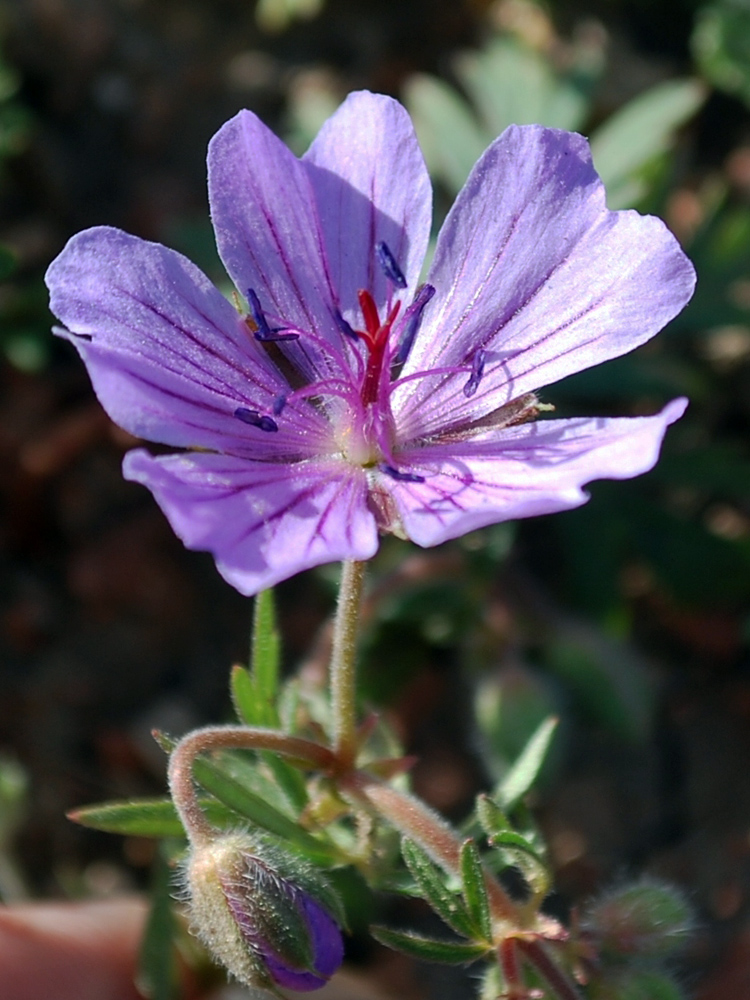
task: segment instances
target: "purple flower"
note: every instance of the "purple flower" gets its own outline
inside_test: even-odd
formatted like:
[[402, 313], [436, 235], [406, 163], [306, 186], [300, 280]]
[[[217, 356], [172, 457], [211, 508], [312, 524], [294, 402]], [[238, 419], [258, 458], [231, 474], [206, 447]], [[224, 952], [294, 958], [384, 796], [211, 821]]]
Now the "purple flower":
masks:
[[695, 271], [661, 220], [631, 212], [610, 212], [583, 137], [538, 126], [511, 127], [491, 145], [474, 169], [442, 228], [425, 284], [418, 284], [431, 224], [431, 187], [409, 118], [398, 102], [361, 92], [348, 97], [300, 161], [250, 112], [240, 112], [212, 138], [208, 161], [211, 210], [220, 256], [247, 306], [238, 311], [181, 255], [110, 228], [93, 228], [74, 237], [47, 271], [52, 307], [89, 369], [97, 394], [111, 418], [134, 435], [185, 450], [155, 457], [140, 448], [125, 456], [125, 476], [148, 486], [187, 547], [212, 551], [222, 576], [247, 595], [313, 565], [341, 559], [369, 559], [377, 549], [379, 531], [397, 533], [427, 547], [491, 523], [576, 507], [588, 499], [582, 485], [596, 478], [629, 478], [653, 467], [666, 427], [681, 415], [687, 403], [676, 399], [655, 417], [534, 420], [542, 410], [535, 392], [562, 377], [630, 351], [657, 333], [690, 300]]

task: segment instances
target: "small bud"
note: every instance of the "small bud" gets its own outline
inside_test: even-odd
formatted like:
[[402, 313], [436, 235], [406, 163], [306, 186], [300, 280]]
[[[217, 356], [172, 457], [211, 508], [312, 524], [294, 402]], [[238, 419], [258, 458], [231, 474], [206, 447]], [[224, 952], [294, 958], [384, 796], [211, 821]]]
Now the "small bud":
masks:
[[330, 887], [298, 860], [241, 831], [222, 834], [210, 843], [200, 845], [192, 849], [185, 868], [193, 928], [214, 956], [241, 982], [249, 986], [272, 989], [276, 986], [302, 991], [311, 991], [323, 986], [340, 965], [343, 958], [343, 941], [338, 924], [339, 904]]
[[591, 982], [588, 994], [592, 1000], [685, 1000], [685, 995], [673, 978], [664, 974], [652, 972], [636, 972], [629, 970], [609, 979]]
[[664, 960], [681, 947], [694, 928], [690, 907], [676, 888], [656, 880], [644, 880], [614, 890], [595, 903], [589, 911], [584, 926], [604, 960], [653, 962]]

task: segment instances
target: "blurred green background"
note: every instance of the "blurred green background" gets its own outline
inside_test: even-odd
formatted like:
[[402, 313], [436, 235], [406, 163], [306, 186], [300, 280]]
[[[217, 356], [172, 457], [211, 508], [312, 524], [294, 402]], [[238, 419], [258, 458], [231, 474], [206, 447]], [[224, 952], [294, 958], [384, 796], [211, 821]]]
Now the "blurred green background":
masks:
[[[10, 866], [0, 891], [13, 896], [104, 894], [143, 884], [154, 851], [148, 842], [107, 838], [65, 823], [63, 810], [87, 801], [153, 792], [160, 784], [164, 761], [147, 736], [155, 723], [178, 734], [190, 725], [227, 717], [226, 674], [230, 661], [245, 658], [250, 606], [220, 581], [208, 556], [182, 551], [144, 489], [120, 480], [120, 457], [134, 442], [103, 417], [73, 350], [52, 338], [42, 274], [68, 237], [88, 224], [114, 224], [187, 253], [221, 284], [205, 197], [205, 147], [214, 131], [240, 107], [250, 107], [301, 153], [346, 92], [363, 87], [395, 95], [411, 110], [436, 188], [436, 229], [481, 150], [509, 123], [538, 122], [587, 134], [612, 208], [635, 208], [664, 217], [697, 266], [699, 282], [693, 303], [656, 340], [632, 355], [566, 380], [544, 393], [560, 414], [649, 414], [680, 393], [692, 400], [687, 416], [671, 430], [658, 468], [636, 481], [593, 484], [590, 504], [573, 512], [488, 529], [428, 553], [388, 539], [374, 565], [364, 641], [365, 696], [388, 714], [410, 750], [421, 754], [414, 787], [456, 819], [477, 789], [502, 772], [545, 714], [557, 712], [563, 723], [536, 802], [567, 905], [622, 875], [650, 870], [688, 888], [702, 927], [686, 960], [685, 978], [700, 999], [750, 996], [750, 65], [749, 0], [556, 0], [257, 0], [7, 0], [0, 8], [0, 495], [4, 511], [0, 528], [0, 749], [21, 765], [30, 789], [1, 846]], [[336, 568], [323, 568], [278, 588], [288, 665], [305, 656], [332, 605]], [[313, 683], [322, 670], [313, 654], [305, 667]]]

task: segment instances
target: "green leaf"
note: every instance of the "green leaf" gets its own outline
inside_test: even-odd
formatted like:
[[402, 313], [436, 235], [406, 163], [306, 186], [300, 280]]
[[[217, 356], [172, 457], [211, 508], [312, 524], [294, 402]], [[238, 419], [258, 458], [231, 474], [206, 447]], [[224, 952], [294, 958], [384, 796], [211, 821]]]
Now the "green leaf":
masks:
[[[123, 835], [150, 837], [184, 837], [184, 830], [174, 806], [169, 798], [107, 802], [75, 809], [68, 813], [68, 819], [90, 828]], [[201, 799], [200, 804], [210, 822], [221, 827], [231, 826], [236, 820], [236, 814], [221, 803], [214, 800]]]
[[279, 634], [276, 629], [272, 590], [260, 593], [255, 599], [251, 648], [251, 670], [246, 669], [238, 665], [231, 670], [230, 687], [233, 704], [239, 719], [248, 725], [260, 725], [277, 726], [279, 721], [276, 706], [278, 691], [278, 670], [280, 650]]
[[423, 897], [444, 922], [459, 934], [473, 938], [475, 929], [460, 896], [446, 886], [444, 873], [435, 865], [424, 851], [408, 838], [402, 838], [401, 849], [406, 864]]
[[714, 85], [742, 98], [746, 104], [750, 104], [750, 5], [744, 0], [722, 0], [707, 6], [698, 12], [691, 42], [693, 52], [702, 71]]
[[502, 808], [509, 810], [529, 791], [537, 778], [551, 745], [552, 739], [558, 724], [558, 718], [550, 717], [541, 723], [495, 792], [493, 797], [499, 800]]
[[553, 72], [549, 63], [538, 53], [508, 38], [496, 38], [480, 52], [464, 52], [455, 61], [456, 74], [494, 137], [512, 124], [539, 124], [569, 130], [580, 128], [586, 113], [587, 101], [581, 91], [572, 84], [558, 78]]
[[233, 705], [239, 721], [247, 725], [257, 725], [257, 718], [260, 713], [256, 688], [254, 681], [247, 669], [239, 665], [234, 665], [230, 674], [230, 692]]
[[433, 77], [425, 74], [416, 74], [408, 80], [405, 90], [405, 100], [413, 121], [430, 173], [441, 180], [453, 194], [461, 188], [474, 164], [483, 152], [492, 136], [488, 134], [479, 126], [471, 109], [452, 87]]
[[323, 864], [331, 862], [335, 856], [334, 850], [302, 829], [295, 820], [285, 815], [260, 797], [226, 774], [221, 765], [204, 759], [197, 759], [194, 765], [193, 772], [197, 781], [208, 791], [232, 810], [257, 825], [283, 838], [293, 844], [309, 858]]
[[174, 943], [176, 923], [173, 911], [171, 870], [161, 852], [157, 852], [154, 868], [151, 895], [151, 905], [140, 948], [137, 981], [138, 991], [150, 1000], [175, 1000], [178, 995], [178, 973]]
[[490, 841], [499, 834], [513, 828], [504, 812], [490, 796], [483, 794], [478, 796], [476, 806], [477, 817], [482, 828]]
[[269, 589], [261, 592], [255, 597], [251, 664], [259, 695], [272, 702], [277, 695], [280, 652], [280, 636], [277, 628], [273, 590]]
[[593, 162], [607, 189], [607, 202], [610, 209], [626, 207], [639, 199], [645, 191], [638, 175], [646, 166], [671, 147], [676, 130], [695, 114], [706, 98], [706, 88], [698, 79], [666, 81], [639, 95], [620, 109], [595, 131], [591, 139]]
[[492, 936], [489, 901], [485, 881], [485, 874], [476, 844], [473, 839], [467, 839], [462, 846], [460, 856], [460, 864], [464, 898], [470, 918], [484, 941], [491, 942]]
[[379, 926], [374, 926], [370, 929], [374, 938], [386, 946], [420, 960], [448, 964], [465, 964], [479, 959], [489, 950], [487, 945], [463, 942], [449, 942], [425, 938], [409, 932], [402, 932]]
[[519, 869], [535, 894], [540, 895], [545, 895], [549, 889], [551, 880], [550, 874], [544, 861], [523, 834], [508, 830], [494, 835], [491, 841], [493, 847], [500, 851], [506, 864], [515, 866]]
[[7, 247], [0, 244], [0, 280], [5, 280], [12, 274], [16, 267], [17, 261], [15, 254]]

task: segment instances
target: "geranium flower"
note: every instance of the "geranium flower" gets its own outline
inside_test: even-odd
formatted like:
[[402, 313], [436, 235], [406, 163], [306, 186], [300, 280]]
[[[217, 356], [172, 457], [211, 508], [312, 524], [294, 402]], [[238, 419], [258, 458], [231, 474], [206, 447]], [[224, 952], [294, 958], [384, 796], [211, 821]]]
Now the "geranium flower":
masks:
[[425, 284], [419, 283], [431, 225], [431, 187], [411, 123], [403, 107], [385, 96], [352, 94], [324, 126], [306, 155], [299, 160], [253, 113], [242, 111], [219, 130], [209, 148], [209, 196], [219, 253], [242, 298], [233, 306], [184, 256], [112, 228], [92, 228], [74, 237], [47, 271], [52, 307], [87, 366], [97, 394], [110, 418], [136, 436], [185, 450], [157, 457], [137, 448], [124, 458], [124, 476], [147, 485], [186, 546], [211, 551], [224, 578], [247, 595], [309, 567], [339, 559], [369, 559], [377, 549], [379, 532], [394, 532], [429, 547], [491, 523], [576, 507], [588, 499], [582, 485], [596, 478], [630, 478], [653, 467], [666, 427], [682, 414], [686, 401], [675, 400], [656, 416], [633, 418], [536, 419], [544, 408], [535, 393], [562, 377], [630, 351], [657, 333], [690, 300], [694, 270], [660, 219], [609, 211], [584, 138], [539, 126], [510, 127], [482, 155], [444, 223]]

